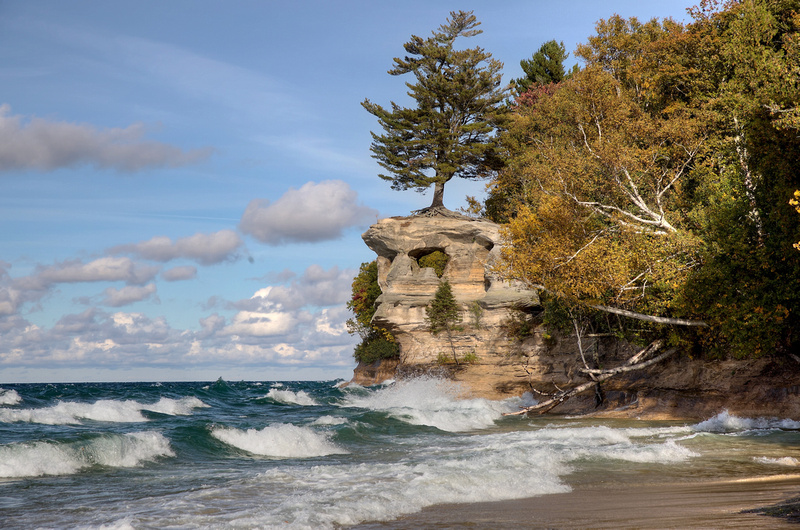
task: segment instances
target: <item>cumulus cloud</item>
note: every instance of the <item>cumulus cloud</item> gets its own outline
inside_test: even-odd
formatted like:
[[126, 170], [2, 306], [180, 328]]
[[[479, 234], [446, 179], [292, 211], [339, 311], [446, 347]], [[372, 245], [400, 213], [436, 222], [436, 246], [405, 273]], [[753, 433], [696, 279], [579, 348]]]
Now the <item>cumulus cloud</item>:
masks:
[[358, 203], [358, 194], [346, 183], [339, 180], [331, 180], [318, 183], [310, 182], [297, 189], [292, 188], [272, 204], [263, 199], [254, 199], [247, 207], [238, 226], [243, 233], [251, 235], [263, 243], [274, 245], [296, 242], [314, 242], [340, 238], [346, 228], [366, 224], [377, 216], [377, 211]]
[[327, 271], [317, 264], [308, 267], [301, 277], [292, 281], [289, 285], [283, 285], [273, 286], [266, 298], [272, 302], [278, 303], [285, 307], [294, 309], [304, 306], [328, 306], [345, 303], [350, 297], [352, 279], [357, 274], [355, 270], [347, 269], [341, 270], [335, 266]]
[[[159, 273], [159, 267], [140, 263], [126, 257], [102, 257], [86, 263], [80, 260], [69, 260], [48, 266], [38, 266], [32, 275], [15, 278], [5, 275], [0, 275], [0, 317], [16, 314], [24, 304], [38, 303], [51, 292], [54, 285], [62, 283], [101, 282], [124, 282], [130, 286], [141, 286], [151, 281]], [[108, 297], [108, 301], [121, 300], [119, 293]], [[90, 298], [78, 299], [79, 303], [90, 303]]]
[[142, 285], [153, 279], [159, 271], [159, 267], [138, 263], [128, 257], [103, 257], [84, 264], [79, 260], [70, 260], [48, 267], [40, 267], [35, 276], [27, 278], [32, 287], [37, 281], [47, 284], [60, 283], [92, 282], [107, 281], [122, 281], [131, 285]]
[[169, 282], [189, 280], [195, 278], [197, 274], [197, 268], [193, 266], [177, 266], [162, 272], [161, 275], [162, 279]]
[[104, 292], [105, 298], [102, 303], [107, 306], [114, 307], [120, 307], [148, 299], [159, 300], [154, 296], [156, 292], [156, 285], [152, 283], [145, 286], [126, 286], [120, 289], [116, 289], [112, 287], [107, 288]]
[[227, 369], [238, 365], [281, 366], [352, 367], [352, 352], [356, 339], [343, 331], [347, 312], [339, 308], [328, 308], [314, 312], [289, 310], [266, 300], [266, 291], [259, 290], [254, 296], [261, 305], [253, 311], [240, 311], [230, 320], [215, 313], [200, 320], [199, 331], [175, 329], [162, 317], [153, 318], [141, 313], [129, 312], [107, 313], [92, 307], [79, 314], [63, 316], [51, 329], [41, 328], [16, 315], [0, 318], [0, 369], [7, 367], [83, 367], [120, 369], [140, 366], [184, 368], [188, 366], [215, 365]]
[[129, 172], [158, 167], [176, 167], [194, 163], [206, 159], [211, 153], [211, 149], [207, 148], [185, 151], [173, 145], [144, 139], [145, 129], [143, 124], [137, 123], [124, 128], [99, 129], [87, 124], [51, 121], [35, 117], [24, 123], [21, 115], [11, 115], [11, 107], [4, 103], [0, 108], [0, 171], [27, 170], [49, 171], [61, 168], [91, 165], [100, 168]]
[[244, 244], [238, 234], [231, 230], [221, 230], [215, 233], [208, 234], [200, 233], [173, 241], [170, 237], [156, 236], [149, 240], [137, 243], [118, 246], [108, 250], [113, 254], [129, 253], [137, 255], [144, 259], [161, 262], [165, 262], [181, 258], [190, 259], [204, 265], [216, 264], [225, 261], [235, 260], [237, 250]]
[[[165, 318], [118, 310], [108, 312], [93, 306], [80, 313], [64, 316], [50, 328], [36, 326], [13, 311], [0, 314], [0, 371], [5, 367], [55, 367], [120, 369], [142, 366], [179, 368], [189, 366], [216, 366], [227, 369], [236, 366], [308, 367], [346, 369], [352, 366], [352, 351], [357, 339], [346, 332], [345, 321], [350, 315], [344, 305], [354, 271], [323, 268], [315, 264], [293, 279], [289, 285], [266, 285], [245, 300], [233, 301], [215, 300], [207, 317], [199, 319], [197, 330], [173, 328]], [[27, 285], [48, 288], [58, 281], [140, 280], [143, 276], [132, 272], [138, 265], [129, 258], [101, 258], [90, 262], [67, 262], [41, 269], [38, 276], [25, 277]], [[112, 307], [120, 307], [140, 300], [157, 299], [156, 285], [150, 282], [130, 283], [126, 286], [106, 288], [100, 303]], [[0, 301], [10, 298], [9, 291], [0, 284]], [[5, 279], [13, 285], [20, 285], [20, 281]], [[14, 291], [25, 300], [25, 292]]]

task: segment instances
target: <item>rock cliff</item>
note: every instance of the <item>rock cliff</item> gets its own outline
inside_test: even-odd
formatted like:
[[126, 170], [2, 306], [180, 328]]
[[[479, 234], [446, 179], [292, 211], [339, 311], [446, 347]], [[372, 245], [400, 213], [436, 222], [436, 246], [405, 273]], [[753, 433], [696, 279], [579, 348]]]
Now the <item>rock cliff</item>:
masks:
[[[380, 220], [362, 235], [365, 242], [377, 255], [378, 278], [383, 294], [379, 297], [373, 322], [391, 331], [400, 344], [401, 359], [356, 368], [352, 382], [369, 385], [395, 378], [434, 372], [460, 381], [470, 397], [501, 399], [528, 391], [553, 392], [558, 388], [570, 388], [588, 380], [577, 370], [582, 366], [575, 337], [549, 336], [541, 326], [523, 341], [510, 338], [504, 325], [516, 307], [536, 312], [539, 302], [538, 292], [501, 280], [493, 270], [502, 246], [499, 226], [489, 221], [438, 216], [434, 217], [397, 217]], [[601, 403], [590, 392], [556, 407], [552, 412], [572, 414], [591, 413], [653, 418], [707, 418], [723, 410], [748, 416], [780, 416], [800, 419], [800, 360], [764, 358], [746, 362], [695, 360], [680, 355], [650, 369], [627, 374], [603, 383]], [[441, 279], [447, 279], [462, 310], [462, 329], [455, 334], [454, 343], [459, 359], [473, 353], [478, 362], [444, 367], [437, 362], [441, 354], [450, 357], [450, 344], [445, 336], [433, 336], [429, 331], [425, 310], [441, 282], [433, 268], [419, 266], [419, 259], [438, 250], [449, 256]], [[618, 366], [635, 353], [633, 346], [611, 338], [596, 341], [594, 353], [605, 366]]]
[[[391, 331], [400, 344], [401, 363], [409, 365], [435, 362], [441, 353], [448, 354], [452, 350], [445, 335], [434, 336], [429, 332], [425, 310], [443, 279], [448, 280], [458, 303], [462, 306], [461, 330], [454, 335], [454, 345], [459, 358], [471, 353], [480, 358], [503, 356], [510, 352], [510, 344], [502, 328], [511, 308], [539, 305], [537, 292], [500, 280], [492, 268], [499, 256], [501, 241], [498, 225], [489, 221], [437, 216], [433, 217], [399, 217], [380, 220], [362, 235], [364, 241], [377, 254], [378, 280], [383, 293], [379, 298], [373, 322]], [[433, 268], [419, 266], [419, 259], [436, 251], [444, 252], [449, 259], [440, 280]]]

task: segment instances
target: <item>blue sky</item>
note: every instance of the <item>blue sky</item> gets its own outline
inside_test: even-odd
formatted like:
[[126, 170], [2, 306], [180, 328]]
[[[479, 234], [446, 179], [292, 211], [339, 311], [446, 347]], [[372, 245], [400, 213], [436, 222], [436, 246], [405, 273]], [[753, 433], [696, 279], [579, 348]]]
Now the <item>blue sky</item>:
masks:
[[[366, 98], [385, 106], [392, 100], [408, 106], [403, 79], [386, 74], [412, 33], [426, 38], [454, 10], [474, 10], [485, 33], [462, 41], [458, 47], [481, 46], [505, 64], [504, 81], [522, 75], [519, 63], [548, 39], [562, 40], [569, 51], [593, 33], [595, 21], [613, 15], [686, 19], [686, 1], [582, 1], [274, 1], [138, 0], [134, 2], [0, 0], [0, 382], [203, 380], [281, 380], [350, 378], [354, 340], [344, 330], [350, 283], [360, 263], [374, 259], [359, 235], [379, 217], [405, 215], [430, 203], [429, 195], [393, 191], [377, 175], [379, 168], [370, 156], [370, 131], [379, 129], [375, 119], [359, 105]], [[465, 195], [482, 195], [484, 183], [450, 182], [444, 200], [451, 210], [464, 205]]]

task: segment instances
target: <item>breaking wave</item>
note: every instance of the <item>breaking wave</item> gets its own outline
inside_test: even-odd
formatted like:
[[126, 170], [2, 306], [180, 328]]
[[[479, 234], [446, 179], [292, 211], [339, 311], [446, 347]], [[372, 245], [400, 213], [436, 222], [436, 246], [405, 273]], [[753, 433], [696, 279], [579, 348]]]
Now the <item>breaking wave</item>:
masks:
[[61, 402], [49, 407], [34, 409], [0, 409], [0, 422], [8, 423], [23, 422], [53, 425], [79, 424], [86, 420], [102, 422], [128, 423], [143, 422], [148, 421], [141, 411], [150, 411], [170, 415], [190, 415], [195, 408], [208, 407], [205, 403], [194, 397], [185, 397], [180, 399], [164, 398], [153, 404], [144, 404], [131, 400], [120, 401], [116, 400], [99, 400], [93, 403], [71, 402]]
[[20, 403], [22, 400], [18, 393], [13, 389], [9, 390], [5, 389], [0, 389], [0, 406], [13, 405]]
[[456, 432], [484, 429], [492, 426], [505, 413], [516, 409], [508, 402], [500, 402], [481, 399], [459, 399], [462, 390], [459, 385], [451, 381], [424, 377], [399, 382], [378, 389], [366, 395], [352, 393], [346, 397], [342, 405], [350, 407], [357, 407], [386, 412], [393, 417], [411, 424], [435, 427], [443, 431]]
[[788, 419], [766, 418], [742, 418], [732, 415], [726, 410], [713, 417], [697, 424], [692, 428], [698, 432], [721, 433], [730, 433], [754, 430], [777, 429], [788, 429], [793, 430], [800, 429], [800, 422]]
[[319, 433], [307, 427], [300, 427], [290, 424], [273, 424], [259, 430], [255, 429], [240, 430], [235, 428], [221, 427], [211, 429], [211, 436], [231, 446], [254, 454], [268, 456], [276, 458], [309, 458], [334, 454], [347, 454], [345, 450], [332, 443], [327, 435]]
[[0, 477], [8, 478], [31, 477], [49, 475], [71, 475], [91, 466], [120, 467], [135, 467], [158, 458], [175, 456], [168, 441], [160, 432], [137, 432], [123, 435], [105, 435], [86, 442], [60, 443], [45, 441], [18, 443], [0, 446]]
[[314, 406], [318, 404], [308, 393], [302, 390], [295, 392], [288, 390], [280, 390], [276, 388], [272, 388], [265, 397], [281, 403], [289, 404], [293, 404], [305, 406]]

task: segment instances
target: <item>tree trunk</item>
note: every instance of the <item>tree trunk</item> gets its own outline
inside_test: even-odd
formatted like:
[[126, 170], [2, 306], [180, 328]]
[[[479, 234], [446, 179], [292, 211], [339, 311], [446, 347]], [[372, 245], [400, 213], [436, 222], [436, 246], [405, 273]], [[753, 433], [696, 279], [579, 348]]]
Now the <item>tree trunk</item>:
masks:
[[452, 352], [455, 364], [458, 366], [459, 364], [452, 336], [452, 331], [449, 325], [448, 325], [446, 329], [449, 342]]
[[430, 208], [444, 207], [443, 203], [444, 185], [446, 183], [437, 181], [435, 184], [432, 203]]

